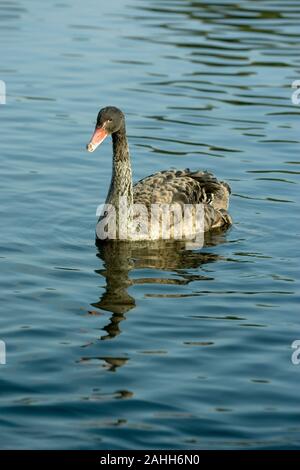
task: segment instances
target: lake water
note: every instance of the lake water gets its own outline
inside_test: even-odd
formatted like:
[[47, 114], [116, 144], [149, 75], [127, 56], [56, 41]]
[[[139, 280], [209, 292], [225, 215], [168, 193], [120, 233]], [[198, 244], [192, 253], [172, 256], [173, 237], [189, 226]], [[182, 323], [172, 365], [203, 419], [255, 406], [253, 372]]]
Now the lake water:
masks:
[[[111, 2], [68, 0], [0, 0], [0, 79], [6, 83], [7, 103], [0, 106], [0, 172], [1, 206], [0, 270], [1, 298], [0, 339], [6, 342], [6, 365], [0, 365], [0, 414], [1, 448], [68, 449], [183, 449], [300, 448], [300, 367], [291, 362], [293, 340], [300, 339], [299, 300], [299, 174], [300, 106], [291, 102], [293, 80], [300, 79], [300, 4], [297, 0], [263, 1], [115, 0]], [[106, 196], [111, 174], [111, 145], [108, 139], [94, 154], [87, 154], [85, 146], [91, 134], [99, 107], [116, 105], [125, 111], [135, 180], [162, 168], [206, 168], [232, 185], [231, 212], [235, 225], [225, 234], [207, 238], [205, 248], [196, 250], [126, 246], [98, 250], [94, 243], [96, 206]]]

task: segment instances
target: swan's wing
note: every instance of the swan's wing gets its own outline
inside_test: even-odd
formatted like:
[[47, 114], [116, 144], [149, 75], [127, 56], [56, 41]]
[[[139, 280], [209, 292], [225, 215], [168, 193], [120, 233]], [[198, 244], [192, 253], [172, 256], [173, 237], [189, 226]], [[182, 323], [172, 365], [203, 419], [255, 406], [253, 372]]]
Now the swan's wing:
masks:
[[134, 185], [134, 202], [146, 205], [149, 208], [151, 204], [172, 204], [176, 203], [183, 204], [204, 204], [205, 226], [205, 230], [224, 226], [232, 223], [231, 219], [227, 211], [230, 193], [230, 188], [228, 184], [217, 180], [212, 173], [201, 171], [193, 171], [186, 169], [184, 170], [168, 170], [159, 172], [149, 176], [141, 180]]
[[192, 171], [186, 169], [184, 170], [168, 170], [159, 172], [149, 176], [141, 180], [134, 185], [134, 202], [147, 204], [160, 203], [166, 203], [170, 204], [175, 202], [187, 204], [204, 203], [209, 204], [216, 209], [227, 209], [228, 207], [230, 192], [230, 188], [227, 183], [217, 180], [213, 174], [203, 171]]

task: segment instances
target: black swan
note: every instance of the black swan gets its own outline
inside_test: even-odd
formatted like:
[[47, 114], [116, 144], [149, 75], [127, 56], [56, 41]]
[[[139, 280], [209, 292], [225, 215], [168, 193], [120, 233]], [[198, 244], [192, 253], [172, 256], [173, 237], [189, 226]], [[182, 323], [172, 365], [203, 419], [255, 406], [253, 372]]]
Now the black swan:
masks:
[[[125, 117], [122, 111], [115, 107], [109, 106], [99, 110], [95, 130], [91, 139], [87, 146], [88, 152], [93, 152], [104, 140], [107, 136], [112, 135], [113, 153], [112, 177], [106, 201], [107, 205], [115, 207], [119, 215], [124, 213], [119, 204], [120, 198], [124, 198], [129, 209], [126, 213], [126, 219], [129, 223], [136, 222], [137, 217], [136, 213], [130, 216], [130, 210], [133, 206], [142, 205], [148, 209], [154, 205], [165, 206], [169, 205], [181, 207], [188, 206], [202, 206], [202, 232], [217, 229], [225, 229], [232, 224], [232, 220], [227, 211], [231, 191], [229, 186], [226, 182], [218, 181], [214, 175], [206, 171], [193, 171], [189, 169], [177, 170], [164, 170], [144, 178], [133, 185], [131, 164], [125, 124]], [[176, 238], [172, 229], [167, 235], [160, 229], [155, 233], [154, 239], [169, 239]], [[131, 239], [127, 231], [125, 237], [120, 228], [107, 238]], [[108, 212], [105, 210], [102, 214], [97, 225], [101, 224], [109, 222]], [[149, 236], [150, 232], [141, 230], [140, 240], [153, 239], [153, 233]], [[188, 232], [190, 238], [196, 237], [195, 227]], [[140, 230], [139, 224], [134, 223], [136, 232]]]

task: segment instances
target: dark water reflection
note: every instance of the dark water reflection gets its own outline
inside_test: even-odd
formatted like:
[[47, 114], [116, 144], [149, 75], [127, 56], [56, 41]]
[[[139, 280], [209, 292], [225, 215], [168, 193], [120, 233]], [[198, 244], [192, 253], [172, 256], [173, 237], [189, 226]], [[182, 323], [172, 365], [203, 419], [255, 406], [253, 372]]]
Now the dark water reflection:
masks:
[[[300, 107], [291, 102], [292, 82], [300, 77], [300, 3], [294, 0], [211, 1], [167, 0], [116, 0], [112, 2], [89, 2], [18, 0], [0, 1], [0, 77], [7, 85], [7, 105], [0, 105], [0, 190], [1, 194], [0, 285], [0, 338], [7, 343], [7, 365], [0, 365], [0, 414], [1, 448], [177, 448], [299, 448], [300, 431], [299, 368], [291, 363], [291, 343], [299, 337], [299, 123]], [[107, 141], [98, 152], [88, 157], [84, 149], [99, 106], [115, 104], [126, 111], [135, 180], [160, 169], [171, 167], [203, 168], [214, 172], [233, 187], [231, 211], [235, 224], [229, 232], [208, 237], [202, 250], [171, 245], [155, 246], [115, 244], [94, 248], [95, 208], [106, 196], [111, 173], [111, 149]]]
[[[109, 241], [98, 245], [99, 252], [97, 256], [103, 261], [103, 269], [95, 271], [106, 278], [106, 287], [103, 294], [98, 302], [92, 304], [92, 306], [113, 313], [109, 323], [103, 328], [108, 334], [100, 339], [111, 339], [120, 334], [119, 323], [126, 318], [125, 314], [136, 307], [135, 299], [128, 292], [128, 288], [134, 285], [155, 284], [179, 286], [188, 284], [197, 280], [214, 280], [211, 277], [190, 272], [207, 263], [211, 263], [221, 258], [219, 255], [205, 251], [190, 251], [184, 242], [170, 242], [166, 241], [129, 243], [125, 242]], [[154, 270], [158, 273], [165, 272], [179, 275], [176, 277], [136, 277], [130, 280], [130, 272], [134, 270], [144, 273], [143, 269]], [[202, 247], [215, 246], [224, 240], [224, 234], [220, 233], [207, 233]], [[172, 297], [184, 297], [188, 295], [179, 292]], [[156, 297], [156, 294], [146, 294], [150, 297]], [[168, 294], [161, 294], [161, 297], [167, 298]], [[91, 314], [96, 313], [92, 310]]]

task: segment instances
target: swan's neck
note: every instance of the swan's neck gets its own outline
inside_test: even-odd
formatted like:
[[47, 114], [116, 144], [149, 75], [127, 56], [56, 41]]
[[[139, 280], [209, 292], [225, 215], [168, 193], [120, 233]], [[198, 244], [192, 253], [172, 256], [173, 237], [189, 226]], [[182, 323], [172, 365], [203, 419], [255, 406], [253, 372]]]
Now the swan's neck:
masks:
[[127, 199], [128, 206], [131, 207], [133, 203], [132, 175], [129, 149], [126, 134], [125, 126], [112, 135], [113, 147], [113, 158], [112, 177], [109, 190], [106, 201], [106, 203], [112, 204], [116, 206], [119, 204], [119, 198], [122, 197]]

